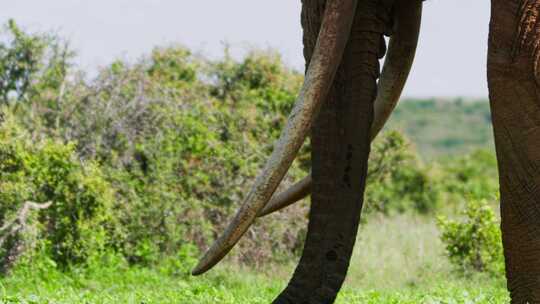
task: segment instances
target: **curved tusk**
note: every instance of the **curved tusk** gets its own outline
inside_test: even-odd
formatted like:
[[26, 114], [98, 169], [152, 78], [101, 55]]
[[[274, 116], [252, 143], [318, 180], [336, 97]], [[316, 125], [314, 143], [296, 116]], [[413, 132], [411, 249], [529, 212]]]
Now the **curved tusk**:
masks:
[[273, 196], [269, 203], [264, 207], [258, 215], [260, 217], [262, 217], [287, 207], [297, 202], [310, 195], [311, 193], [312, 178], [310, 174], [304, 178], [300, 181], [296, 183], [285, 191]]
[[379, 82], [377, 98], [374, 105], [374, 121], [372, 125], [371, 135], [373, 140], [382, 129], [388, 120], [396, 106], [401, 96], [411, 70], [414, 60], [418, 43], [421, 24], [422, 10], [422, 0], [400, 0], [395, 2], [394, 7], [395, 16], [394, 14], [395, 29], [394, 33], [391, 37], [381, 76]]
[[205, 254], [193, 271], [193, 275], [199, 275], [209, 270], [221, 260], [234, 246], [251, 225], [259, 212], [268, 202], [291, 165], [298, 151], [304, 142], [314, 120], [333, 83], [334, 76], [341, 61], [349, 36], [356, 10], [357, 0], [330, 0], [327, 4], [316, 47], [307, 71], [305, 80], [293, 110], [289, 117], [287, 125], [275, 146], [274, 150], [263, 171], [258, 177], [240, 209], [223, 234], [219, 237]]
[[[372, 125], [371, 134], [372, 141], [378, 135], [388, 120], [396, 106], [400, 98], [410, 72], [415, 56], [418, 43], [421, 22], [422, 8], [422, 0], [398, 0], [394, 5], [394, 12], [395, 30], [390, 39], [388, 50], [378, 86], [378, 94], [374, 106], [374, 121]], [[312, 182], [311, 175], [308, 176], [296, 183], [288, 189], [274, 196], [258, 215], [261, 217], [270, 214], [285, 208], [310, 195]]]

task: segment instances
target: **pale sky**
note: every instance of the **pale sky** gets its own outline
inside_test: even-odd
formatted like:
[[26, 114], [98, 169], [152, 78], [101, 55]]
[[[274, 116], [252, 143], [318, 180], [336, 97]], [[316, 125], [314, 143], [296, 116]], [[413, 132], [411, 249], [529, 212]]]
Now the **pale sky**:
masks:
[[[0, 8], [0, 23], [4, 24], [9, 18], [13, 18], [24, 28], [33, 31], [54, 30], [71, 40], [79, 55], [79, 64], [87, 70], [95, 70], [117, 58], [135, 59], [148, 52], [156, 45], [182, 44], [207, 56], [214, 57], [223, 55], [223, 42], [227, 41], [233, 48], [234, 53], [241, 57], [242, 51], [250, 47], [274, 48], [282, 54], [286, 62], [299, 69], [303, 69], [300, 18], [300, 0], [5, 0]], [[414, 68], [404, 94], [410, 97], [454, 96], [475, 97], [487, 97], [486, 72], [485, 66], [490, 5], [490, 0], [427, 0], [425, 4], [423, 24], [420, 43]]]

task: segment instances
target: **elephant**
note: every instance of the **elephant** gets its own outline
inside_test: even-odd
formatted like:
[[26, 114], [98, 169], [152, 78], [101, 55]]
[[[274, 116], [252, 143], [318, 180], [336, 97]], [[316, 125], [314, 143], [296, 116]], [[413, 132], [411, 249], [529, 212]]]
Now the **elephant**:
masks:
[[[305, 80], [286, 125], [265, 166], [245, 198], [238, 212], [224, 232], [205, 253], [193, 271], [193, 276], [205, 273], [225, 257], [258, 217], [277, 211], [311, 194], [308, 230], [301, 258], [291, 280], [273, 302], [277, 304], [296, 303], [333, 303], [346, 277], [361, 215], [371, 141], [383, 127], [399, 99], [414, 59], [421, 21], [423, 0], [302, 0], [301, 20], [306, 68]], [[512, 303], [540, 303], [540, 0], [491, 0], [491, 15], [487, 63], [489, 95], [500, 181], [501, 225], [508, 289]], [[312, 170], [309, 176], [282, 193], [273, 195], [308, 135], [312, 140]], [[386, 55], [382, 72], [378, 61]], [[387, 48], [384, 36], [391, 37]]]

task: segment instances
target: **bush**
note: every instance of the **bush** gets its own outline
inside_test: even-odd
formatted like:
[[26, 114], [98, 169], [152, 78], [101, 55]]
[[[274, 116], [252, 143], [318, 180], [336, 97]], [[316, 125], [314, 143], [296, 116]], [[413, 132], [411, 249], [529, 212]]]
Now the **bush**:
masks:
[[417, 157], [404, 135], [396, 131], [390, 131], [384, 133], [376, 139], [373, 145], [370, 159], [366, 191], [367, 211], [371, 212], [376, 211], [384, 214], [399, 213], [410, 211], [424, 214], [433, 212], [438, 209], [441, 199], [441, 190], [436, 176]]
[[440, 237], [446, 248], [446, 253], [452, 263], [460, 270], [466, 272], [476, 271], [479, 272], [488, 272], [499, 275], [504, 274], [504, 260], [503, 255], [501, 233], [499, 221], [491, 207], [485, 200], [472, 200], [463, 212], [463, 218], [460, 220], [451, 220], [441, 217], [438, 220], [438, 225], [442, 233]]
[[494, 153], [484, 150], [478, 150], [460, 157], [448, 158], [441, 161], [442, 171], [444, 174], [444, 184], [445, 192], [450, 195], [449, 200], [460, 200], [466, 197], [478, 200], [486, 199], [491, 200], [495, 198], [493, 193], [498, 193], [499, 189], [497, 165], [497, 161]]
[[23, 31], [13, 20], [9, 20], [4, 29], [0, 33], [0, 79], [0, 104], [5, 104], [9, 102], [28, 102], [39, 96], [51, 106], [61, 98], [62, 87], [65, 83], [68, 71], [71, 66], [70, 60], [74, 57], [74, 53], [69, 49], [68, 44], [55, 35], [34, 33], [30, 34]]
[[[112, 192], [99, 168], [91, 163], [80, 163], [74, 151], [74, 145], [60, 143], [52, 140], [34, 141], [15, 122], [10, 113], [4, 113], [4, 120], [0, 125], [0, 197], [0, 227], [10, 223], [27, 202], [51, 203], [50, 207], [39, 211], [39, 216], [28, 218], [30, 226], [38, 228], [37, 237], [40, 243], [56, 263], [62, 266], [84, 262], [91, 255], [103, 249], [107, 242], [107, 228], [111, 227], [108, 213], [112, 199]], [[6, 263], [9, 258], [9, 248], [2, 248], [0, 255], [0, 263]], [[14, 242], [8, 242], [7, 246], [14, 245]], [[27, 244], [31, 248], [37, 244]]]
[[[77, 80], [67, 84], [63, 107], [47, 109], [38, 98], [31, 102], [47, 110], [37, 111], [32, 106], [16, 114], [34, 138], [51, 137], [73, 143], [79, 158], [99, 164], [106, 179], [114, 188], [115, 198], [111, 213], [120, 225], [114, 236], [114, 247], [132, 263], [152, 264], [164, 256], [176, 254], [180, 248], [194, 244], [201, 248], [206, 247], [224, 227], [241, 202], [245, 192], [269, 153], [287, 115], [296, 95], [299, 77], [284, 65], [278, 57], [255, 52], [242, 62], [207, 62], [196, 57], [187, 49], [180, 47], [156, 48], [151, 55], [134, 64], [118, 61], [103, 69], [97, 78], [89, 82]], [[306, 207], [302, 206], [296, 213], [276, 215], [256, 225], [240, 246], [243, 252], [242, 261], [260, 263], [267, 259], [288, 259], [302, 245], [298, 240], [303, 232], [302, 221], [305, 217]], [[212, 92], [221, 91], [217, 67], [225, 63], [236, 71], [241, 67], [236, 88], [231, 88], [230, 95], [219, 97]], [[306, 172], [301, 161], [291, 171], [285, 184], [289, 184]], [[58, 118], [54, 127], [43, 123], [43, 113]], [[307, 146], [302, 152], [304, 161], [309, 157]]]

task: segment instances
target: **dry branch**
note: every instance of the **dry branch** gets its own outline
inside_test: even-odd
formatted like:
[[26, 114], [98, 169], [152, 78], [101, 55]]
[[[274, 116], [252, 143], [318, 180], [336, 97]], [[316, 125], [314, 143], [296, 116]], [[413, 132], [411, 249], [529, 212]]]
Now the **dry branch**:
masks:
[[17, 213], [14, 219], [3, 225], [0, 229], [0, 251], [4, 252], [3, 256], [0, 260], [0, 273], [7, 273], [17, 260], [29, 246], [25, 242], [23, 237], [24, 233], [29, 227], [28, 222], [28, 218], [32, 211], [37, 210], [41, 210], [49, 208], [52, 204], [51, 202], [40, 204], [32, 202], [25, 202], [22, 207]]

